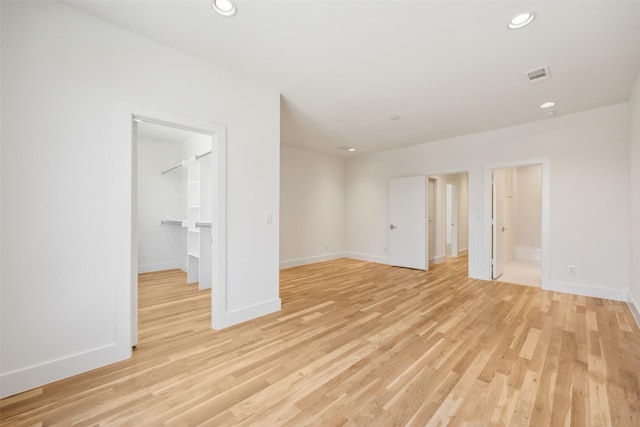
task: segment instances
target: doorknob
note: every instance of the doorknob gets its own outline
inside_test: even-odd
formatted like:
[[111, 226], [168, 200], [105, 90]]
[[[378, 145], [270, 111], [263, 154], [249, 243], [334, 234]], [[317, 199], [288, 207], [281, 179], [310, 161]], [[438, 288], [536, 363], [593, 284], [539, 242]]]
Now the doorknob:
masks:
[[398, 227], [392, 224], [390, 226], [391, 231], [392, 230], [393, 230], [397, 228]]

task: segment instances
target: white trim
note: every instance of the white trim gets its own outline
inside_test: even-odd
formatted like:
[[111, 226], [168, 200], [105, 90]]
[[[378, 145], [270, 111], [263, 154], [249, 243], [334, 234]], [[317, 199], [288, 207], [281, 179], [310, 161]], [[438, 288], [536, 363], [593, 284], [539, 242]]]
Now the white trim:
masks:
[[309, 257], [290, 260], [280, 262], [280, 269], [284, 269], [289, 268], [321, 262], [327, 261], [334, 260], [347, 257], [347, 254], [343, 252], [338, 252], [336, 253]]
[[122, 352], [123, 348], [115, 343], [111, 344], [41, 364], [6, 373], [0, 376], [0, 399], [37, 387], [72, 376], [131, 357], [131, 347]]
[[388, 257], [381, 257], [373, 255], [364, 254], [349, 252], [345, 252], [344, 255], [345, 257], [358, 260], [372, 262], [376, 263], [389, 265], [389, 261]]
[[434, 264], [438, 264], [444, 262], [447, 258], [447, 256], [446, 255], [442, 255], [444, 256], [434, 257], [432, 260], [432, 261]]
[[250, 306], [238, 309], [227, 311], [218, 318], [219, 323], [216, 325], [216, 329], [220, 329], [228, 327], [272, 313], [277, 312], [281, 310], [281, 298], [278, 298], [263, 302]]
[[639, 305], [634, 301], [633, 297], [629, 292], [627, 300], [627, 305], [628, 305], [633, 316], [637, 324], [639, 328], [640, 326], [640, 305]]
[[138, 273], [143, 273], [156, 272], [168, 270], [179, 269], [186, 272], [187, 270], [187, 264], [182, 262], [176, 261], [169, 262], [152, 264], [138, 265]]
[[458, 251], [458, 255], [456, 256], [461, 256], [468, 255], [468, 248], [463, 248], [465, 249], [459, 249]]
[[557, 281], [550, 281], [548, 286], [543, 286], [542, 289], [548, 291], [562, 292], [571, 294], [605, 299], [619, 301], [628, 301], [628, 294], [626, 290], [604, 288], [595, 286]]

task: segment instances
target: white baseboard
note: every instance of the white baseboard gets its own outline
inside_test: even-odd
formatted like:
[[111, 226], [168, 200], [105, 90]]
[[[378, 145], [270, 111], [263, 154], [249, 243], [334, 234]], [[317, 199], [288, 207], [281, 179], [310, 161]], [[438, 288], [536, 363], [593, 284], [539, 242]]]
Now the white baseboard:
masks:
[[439, 257], [434, 257], [432, 261], [435, 264], [441, 263], [445, 261], [446, 260], [446, 256], [437, 256]]
[[388, 257], [381, 257], [372, 255], [349, 252], [345, 252], [344, 257], [358, 260], [371, 262], [389, 265], [389, 261]]
[[311, 264], [343, 258], [348, 255], [343, 252], [334, 253], [317, 256], [290, 260], [280, 262], [280, 269], [284, 269], [294, 267]]
[[152, 264], [138, 265], [138, 273], [144, 273], [161, 271], [175, 269], [179, 269], [186, 272], [187, 270], [187, 264], [177, 261], [173, 261], [175, 262], [171, 262]]
[[215, 316], [213, 327], [215, 329], [221, 329], [263, 316], [269, 314], [280, 311], [281, 309], [281, 298], [276, 298], [271, 300], [263, 302], [250, 306], [228, 311], [220, 316]]
[[563, 282], [550, 280], [548, 288], [543, 288], [544, 290], [561, 292], [578, 295], [626, 302], [628, 299], [628, 294], [626, 290], [604, 288], [587, 285]]
[[631, 294], [628, 295], [627, 303], [638, 326], [639, 328], [640, 326], [640, 307], [633, 298]]
[[459, 249], [457, 252], [457, 256], [469, 255], [468, 254], [468, 248], [463, 248], [465, 249]]
[[131, 348], [124, 348], [114, 343], [104, 346], [37, 365], [0, 375], [0, 398], [4, 398], [12, 395], [97, 368], [126, 359], [131, 358]]

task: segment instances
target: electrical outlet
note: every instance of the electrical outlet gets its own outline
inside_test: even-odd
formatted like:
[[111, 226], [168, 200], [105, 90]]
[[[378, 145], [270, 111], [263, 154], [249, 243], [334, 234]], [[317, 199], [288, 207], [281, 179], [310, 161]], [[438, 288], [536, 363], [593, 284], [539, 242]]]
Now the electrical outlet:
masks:
[[575, 265], [568, 265], [568, 274], [571, 275], [575, 275], [576, 273], [576, 269]]

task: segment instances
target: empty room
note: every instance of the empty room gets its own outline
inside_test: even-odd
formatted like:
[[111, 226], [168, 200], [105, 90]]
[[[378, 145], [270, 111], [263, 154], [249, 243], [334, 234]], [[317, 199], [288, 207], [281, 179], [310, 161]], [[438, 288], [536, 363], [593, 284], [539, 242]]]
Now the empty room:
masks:
[[60, 425], [203, 426], [472, 425], [477, 426], [640, 425], [640, 1], [455, 1], [87, 0], [1, 1], [0, 424], [4, 426]]

